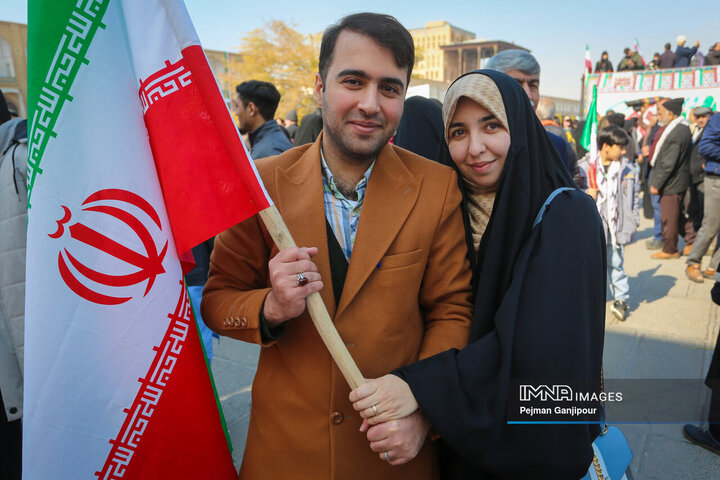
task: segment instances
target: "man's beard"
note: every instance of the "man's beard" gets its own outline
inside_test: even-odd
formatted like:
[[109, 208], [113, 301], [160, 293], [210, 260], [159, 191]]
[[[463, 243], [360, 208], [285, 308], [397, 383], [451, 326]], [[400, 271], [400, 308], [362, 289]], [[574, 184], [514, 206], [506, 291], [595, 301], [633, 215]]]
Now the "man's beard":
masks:
[[[338, 150], [348, 159], [355, 160], [360, 163], [375, 159], [388, 142], [392, 135], [392, 130], [389, 135], [376, 140], [372, 144], [370, 139], [362, 144], [368, 148], [359, 147], [361, 151], [354, 149], [350, 142], [346, 141], [342, 134], [333, 130], [335, 124], [341, 128], [345, 120], [336, 118], [334, 122], [326, 122], [328, 115], [323, 107], [323, 116], [324, 136], [329, 137], [333, 142]], [[373, 116], [366, 116], [362, 120], [372, 121], [381, 125], [386, 125], [387, 123], [384, 119]], [[323, 92], [323, 105], [327, 105], [325, 97]]]

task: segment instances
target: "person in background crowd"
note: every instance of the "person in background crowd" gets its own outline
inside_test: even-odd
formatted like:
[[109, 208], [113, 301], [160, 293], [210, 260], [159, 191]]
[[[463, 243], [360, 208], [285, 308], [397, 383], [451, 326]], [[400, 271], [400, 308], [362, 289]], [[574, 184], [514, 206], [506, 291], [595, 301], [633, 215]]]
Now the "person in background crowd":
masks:
[[592, 441], [599, 432], [598, 425], [508, 425], [508, 404], [517, 394], [511, 379], [599, 379], [602, 356], [605, 301], [605, 245], [601, 221], [592, 198], [577, 190], [517, 82], [497, 71], [481, 70], [462, 76], [448, 88], [443, 108], [446, 146], [442, 158], [455, 167], [460, 174], [466, 220], [466, 242], [473, 257], [474, 312], [470, 344], [462, 350], [452, 349], [393, 371], [379, 379], [372, 379], [351, 393], [352, 405], [364, 418], [372, 450], [406, 451], [402, 437], [395, 432], [394, 421], [411, 413], [426, 416], [441, 440], [441, 478], [449, 480], [506, 479], [577, 479], [586, 474], [593, 457]]
[[4, 97], [0, 91], [0, 207], [0, 286], [0, 477], [9, 480], [21, 480], [22, 441], [24, 333], [26, 228], [27, 216], [27, 121], [11, 117]]
[[664, 47], [664, 52], [660, 56], [660, 61], [659, 68], [664, 69], [673, 68], [675, 61], [675, 55], [672, 51], [672, 46], [670, 43], [666, 43]]
[[675, 58], [673, 67], [677, 68], [690, 66], [691, 59], [696, 53], [700, 45], [699, 41], [697, 40], [692, 48], [685, 47], [687, 39], [684, 35], [678, 35], [676, 39], [677, 45], [675, 53]]
[[280, 100], [280, 94], [272, 83], [254, 80], [250, 80], [236, 86], [236, 97], [233, 100], [233, 110], [237, 117], [240, 133], [248, 135], [250, 146], [250, 154], [254, 160], [281, 153], [293, 146], [285, 132], [274, 119], [275, 112]]
[[[656, 105], [644, 107], [641, 117], [642, 125], [645, 133], [640, 144], [640, 154], [638, 157], [638, 162], [640, 166], [640, 179], [641, 189], [643, 193], [643, 216], [648, 219], [654, 218], [654, 214], [652, 196], [649, 191], [650, 159], [650, 148], [652, 144], [659, 126], [657, 116], [657, 109]], [[649, 239], [648, 242], [652, 242], [658, 249], [662, 247], [662, 239], [661, 228], [656, 228], [654, 238]], [[659, 225], [659, 207], [658, 209], [658, 223]], [[656, 142], [659, 138], [658, 135]]]
[[441, 103], [439, 101], [418, 96], [414, 96], [406, 99], [403, 112], [394, 141], [395, 145], [432, 160], [437, 160], [439, 147], [442, 141], [443, 131]]
[[292, 110], [285, 116], [284, 120], [283, 125], [291, 141], [294, 142], [296, 134], [298, 129], [297, 120], [297, 115], [296, 110]]
[[567, 132], [571, 132], [573, 127], [573, 122], [571, 117], [567, 115], [563, 117], [563, 129], [567, 134]]
[[709, 50], [705, 56], [705, 65], [720, 65], [720, 42], [716, 42]]
[[[706, 386], [711, 389], [708, 418], [708, 426], [703, 428], [688, 424], [683, 427], [683, 434], [689, 441], [710, 451], [720, 456], [720, 333], [719, 331], [711, 361], [705, 381]], [[715, 276], [716, 281], [711, 291], [711, 299], [716, 305], [720, 305], [720, 279]]]
[[684, 98], [677, 98], [664, 101], [658, 107], [658, 115], [659, 121], [665, 128], [654, 151], [654, 155], [650, 160], [652, 168], [650, 179], [650, 190], [651, 194], [660, 196], [661, 221], [662, 226], [663, 248], [650, 257], [657, 259], [676, 258], [680, 255], [678, 249], [678, 236], [681, 226], [685, 227], [684, 233], [686, 244], [692, 244], [696, 234], [692, 228], [692, 224], [686, 220], [681, 206], [683, 197], [690, 184], [689, 171], [689, 162], [692, 144], [692, 136], [686, 120], [681, 115]]
[[618, 71], [644, 70], [644, 66], [641, 57], [638, 52], [633, 51], [629, 48], [625, 48], [624, 51], [625, 55], [618, 66]]
[[472, 316], [470, 272], [457, 179], [454, 170], [387, 143], [399, 125], [414, 61], [413, 37], [393, 16], [361, 12], [344, 18], [323, 32], [314, 92], [322, 110], [324, 129], [314, 144], [295, 148], [257, 163], [258, 171], [299, 246], [279, 250], [256, 215], [217, 235], [202, 305], [204, 320], [219, 334], [262, 345], [252, 389], [250, 421], [240, 475], [244, 479], [427, 480], [436, 480], [438, 466], [435, 445], [426, 439], [430, 426], [417, 414], [402, 422], [403, 428], [422, 431], [415, 461], [399, 467], [389, 466], [399, 452], [372, 452], [358, 430], [362, 424], [348, 400], [350, 389], [314, 327], [306, 307], [306, 297], [317, 291], [361, 372], [374, 377], [423, 357], [466, 345]]
[[323, 121], [321, 109], [319, 108], [312, 112], [304, 116], [301, 121], [294, 140], [296, 147], [310, 143], [314, 143], [318, 136], [323, 129]]
[[[500, 71], [515, 79], [524, 89], [534, 109], [538, 108], [540, 98], [539, 87], [540, 66], [534, 56], [524, 50], [512, 49], [500, 52], [489, 59], [486, 65], [487, 69]], [[550, 138], [569, 172], [577, 179], [577, 157], [574, 151], [570, 154], [570, 148], [565, 137], [549, 132]]]
[[[657, 118], [657, 127], [658, 127], [648, 143], [647, 152], [643, 151], [646, 159], [648, 171], [647, 176], [648, 190], [651, 202], [653, 215], [653, 238], [646, 240], [646, 248], [650, 250], [661, 250], [664, 244], [662, 233], [661, 208], [660, 205], [660, 195], [651, 193], [650, 182], [650, 176], [652, 175], [653, 165], [652, 160], [661, 137], [666, 127], [660, 123], [658, 115]], [[661, 99], [655, 105], [657, 111], [660, 104], [668, 99]]]
[[707, 269], [701, 274], [701, 260], [712, 242], [718, 235], [720, 231], [720, 113], [715, 113], [708, 121], [703, 131], [701, 139], [698, 143], [698, 153], [704, 161], [704, 175], [702, 188], [703, 198], [703, 217], [701, 226], [691, 251], [688, 255], [686, 273], [691, 280], [698, 282], [703, 282], [703, 276], [712, 277], [717, 274], [718, 266], [720, 259], [720, 249], [716, 247]]
[[213, 356], [213, 338], [219, 339], [219, 335], [210, 330], [204, 322], [200, 311], [203, 289], [208, 277], [210, 255], [213, 249], [214, 243], [214, 237], [192, 248], [192, 252], [195, 263], [195, 266], [185, 277], [186, 282], [190, 299], [206, 357], [210, 363]]
[[600, 60], [596, 64], [595, 69], [595, 73], [608, 72], [613, 72], [613, 66], [609, 59], [607, 51], [603, 51]]
[[607, 248], [608, 283], [613, 302], [610, 310], [618, 320], [623, 321], [627, 318], [629, 307], [627, 303], [630, 293], [628, 277], [623, 267], [624, 259], [624, 246], [630, 243], [639, 223], [639, 192], [640, 188], [632, 162], [625, 154], [625, 148], [631, 139], [624, 130], [617, 126], [611, 125], [600, 131], [597, 138], [600, 161], [596, 166], [591, 165], [588, 154], [578, 164], [587, 177], [592, 169], [596, 169], [597, 188], [591, 188], [585, 191], [595, 200], [603, 224]]
[[660, 54], [656, 52], [653, 56], [652, 60], [648, 63], [648, 69], [652, 69], [654, 70], [660, 68]]

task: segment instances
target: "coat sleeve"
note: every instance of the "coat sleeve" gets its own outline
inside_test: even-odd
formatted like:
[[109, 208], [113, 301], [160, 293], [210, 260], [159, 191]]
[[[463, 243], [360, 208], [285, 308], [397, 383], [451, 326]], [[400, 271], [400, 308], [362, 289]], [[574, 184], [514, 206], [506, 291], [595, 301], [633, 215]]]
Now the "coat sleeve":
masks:
[[720, 162], [720, 114], [715, 114], [708, 123], [703, 133], [703, 136], [700, 142], [698, 151], [707, 161]]
[[679, 137], [671, 132], [666, 139], [662, 146], [654, 165], [651, 176], [651, 186], [657, 188], [661, 195], [671, 175], [674, 171], [679, 158], [681, 148], [679, 141]]
[[510, 379], [598, 379], [601, 367], [604, 329], [606, 263], [605, 244], [601, 223], [592, 198], [580, 192], [574, 191], [558, 196], [549, 207], [539, 227], [533, 232], [515, 265], [512, 283], [494, 317], [495, 328], [483, 336], [473, 339], [463, 351], [451, 350], [394, 371], [408, 382], [422, 410], [435, 429], [456, 454], [479, 470], [501, 478], [581, 478], [586, 472], [592, 458], [592, 442], [599, 430], [597, 425], [507, 425]]
[[[257, 214], [223, 232], [216, 237], [210, 260], [209, 277], [204, 289], [201, 309], [203, 318], [208, 327], [218, 334], [249, 342], [263, 344], [260, 317], [265, 298], [270, 290], [268, 274], [268, 264], [273, 243], [268, 233], [260, 224]], [[266, 344], [272, 344], [266, 338]]]
[[418, 358], [424, 358], [448, 349], [466, 345], [469, 337], [472, 311], [471, 298], [471, 275], [464, 232], [461, 207], [461, 195], [457, 185], [456, 173], [452, 172], [448, 177], [440, 220], [437, 225], [430, 250], [419, 296], [419, 303], [424, 312], [425, 333]]

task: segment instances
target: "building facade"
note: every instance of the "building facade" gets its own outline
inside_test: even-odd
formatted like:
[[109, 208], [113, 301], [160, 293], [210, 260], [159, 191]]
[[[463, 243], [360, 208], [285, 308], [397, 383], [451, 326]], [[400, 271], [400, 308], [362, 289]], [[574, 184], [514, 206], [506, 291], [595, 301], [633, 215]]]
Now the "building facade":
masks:
[[416, 76], [430, 80], [445, 81], [445, 58], [442, 46], [474, 39], [474, 33], [456, 27], [445, 21], [432, 21], [426, 23], [425, 28], [418, 28], [409, 30], [413, 38], [417, 57], [413, 72]]
[[0, 21], [0, 89], [8, 102], [11, 109], [14, 108], [18, 115], [23, 118], [27, 118], [27, 25], [12, 22]]

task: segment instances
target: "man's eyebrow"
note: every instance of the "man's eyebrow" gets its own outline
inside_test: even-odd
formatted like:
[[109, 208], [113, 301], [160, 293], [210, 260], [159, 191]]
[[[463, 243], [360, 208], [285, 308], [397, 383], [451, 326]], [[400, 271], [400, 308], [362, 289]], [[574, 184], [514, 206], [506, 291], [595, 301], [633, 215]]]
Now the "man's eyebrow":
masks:
[[[341, 78], [347, 76], [353, 76], [365, 79], [369, 79], [371, 77], [365, 71], [357, 69], [346, 69], [339, 72], [336, 76], [336, 78]], [[396, 77], [383, 77], [380, 79], [380, 83], [387, 84], [392, 84], [404, 89], [405, 85], [402, 80]]]
[[346, 76], [354, 76], [366, 79], [370, 76], [364, 71], [356, 69], [347, 69], [340, 71], [336, 76], [336, 78], [340, 78]]

